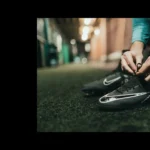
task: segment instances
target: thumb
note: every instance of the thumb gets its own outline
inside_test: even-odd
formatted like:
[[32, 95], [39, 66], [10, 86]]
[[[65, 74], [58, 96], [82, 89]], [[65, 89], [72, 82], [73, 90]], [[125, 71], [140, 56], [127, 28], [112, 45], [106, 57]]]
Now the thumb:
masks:
[[142, 66], [142, 64], [143, 56], [138, 56], [137, 55], [136, 60], [137, 72]]

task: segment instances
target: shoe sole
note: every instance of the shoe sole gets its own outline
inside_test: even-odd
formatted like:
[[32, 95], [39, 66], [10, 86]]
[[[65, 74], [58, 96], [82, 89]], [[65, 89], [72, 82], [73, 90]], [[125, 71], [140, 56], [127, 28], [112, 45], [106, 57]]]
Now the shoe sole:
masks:
[[145, 105], [150, 104], [150, 95], [148, 95], [145, 99], [136, 103], [131, 104], [127, 103], [129, 104], [125, 104], [119, 105], [120, 104], [116, 105], [106, 105], [99, 102], [100, 103], [99, 107], [102, 109], [105, 109], [118, 110], [131, 109], [132, 108]]

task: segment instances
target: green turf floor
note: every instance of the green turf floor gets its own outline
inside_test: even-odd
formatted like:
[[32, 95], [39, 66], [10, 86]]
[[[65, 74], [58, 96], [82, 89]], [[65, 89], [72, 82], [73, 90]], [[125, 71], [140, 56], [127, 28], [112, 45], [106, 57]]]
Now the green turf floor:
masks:
[[105, 132], [122, 132], [126, 131], [145, 132], [150, 131], [150, 106], [145, 106], [138, 108], [128, 110], [120, 111], [103, 111], [99, 109], [98, 102], [98, 98], [85, 98], [80, 90], [83, 84], [99, 79], [105, 75], [108, 71], [97, 69], [91, 68], [86, 65], [64, 65], [66, 66], [61, 66], [57, 68], [52, 69], [48, 68], [44, 69], [38, 69], [37, 72], [37, 131], [44, 132]]

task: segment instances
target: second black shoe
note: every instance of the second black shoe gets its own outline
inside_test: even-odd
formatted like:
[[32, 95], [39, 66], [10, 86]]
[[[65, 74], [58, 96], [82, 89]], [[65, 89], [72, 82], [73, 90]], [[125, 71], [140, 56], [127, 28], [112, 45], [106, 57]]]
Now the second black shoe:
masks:
[[124, 73], [120, 71], [121, 72], [117, 71], [113, 71], [115, 72], [110, 72], [112, 73], [103, 78], [97, 81], [92, 82], [84, 85], [84, 88], [83, 86], [82, 91], [88, 96], [95, 95], [100, 96], [110, 92], [117, 88], [121, 86], [121, 85], [124, 81], [126, 78], [127, 80], [130, 75]]
[[127, 79], [129, 80], [121, 86], [115, 90], [103, 96], [99, 99], [100, 106], [104, 108], [113, 108], [117, 109], [128, 108], [131, 106], [135, 106], [137, 104], [142, 104], [147, 101], [150, 100], [150, 83], [146, 82], [144, 79], [144, 77], [130, 76], [131, 77]]
[[[125, 78], [128, 78], [128, 75], [122, 72], [121, 67], [121, 61], [120, 61], [116, 69], [104, 77], [99, 80], [95, 81], [89, 83], [84, 85], [82, 89], [82, 92], [84, 92], [86, 96], [101, 96], [105, 94], [106, 93], [110, 92], [115, 89], [119, 87]], [[125, 51], [130, 51], [128, 50], [123, 50], [122, 53], [127, 52]]]

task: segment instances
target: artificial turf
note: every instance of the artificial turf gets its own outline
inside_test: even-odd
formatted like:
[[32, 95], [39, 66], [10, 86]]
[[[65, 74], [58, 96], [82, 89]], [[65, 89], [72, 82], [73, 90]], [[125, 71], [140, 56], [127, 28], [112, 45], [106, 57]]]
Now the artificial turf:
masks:
[[150, 131], [150, 109], [149, 105], [127, 110], [119, 111], [106, 111], [99, 109], [98, 98], [88, 98], [84, 97], [81, 91], [82, 85], [89, 82], [100, 79], [102, 77], [108, 72], [111, 71], [106, 71], [94, 68], [88, 67], [88, 65], [79, 65], [72, 64], [68, 65], [64, 65], [57, 68], [49, 68], [37, 69], [37, 131], [40, 132], [131, 132], [146, 132]]

